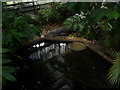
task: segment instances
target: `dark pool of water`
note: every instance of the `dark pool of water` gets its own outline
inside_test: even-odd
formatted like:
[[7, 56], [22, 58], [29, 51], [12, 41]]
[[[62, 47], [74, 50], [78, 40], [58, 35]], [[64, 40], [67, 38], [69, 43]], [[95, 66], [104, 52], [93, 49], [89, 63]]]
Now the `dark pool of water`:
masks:
[[63, 88], [70, 90], [85, 90], [89, 88], [108, 88], [107, 84], [106, 83], [106, 79], [107, 79], [106, 75], [108, 72], [109, 67], [110, 69], [110, 63], [94, 52], [88, 48], [86, 50], [80, 51], [73, 51], [69, 49], [68, 43], [47, 43], [43, 42], [29, 47], [28, 48], [23, 50], [21, 54], [21, 56], [25, 58], [27, 60], [17, 62], [20, 68], [15, 74], [15, 78], [16, 77], [18, 81], [16, 82], [11, 82], [6, 86], [8, 87], [4, 87], [4, 90], [7, 90], [8, 88], [14, 90], [49, 90], [63, 90]]

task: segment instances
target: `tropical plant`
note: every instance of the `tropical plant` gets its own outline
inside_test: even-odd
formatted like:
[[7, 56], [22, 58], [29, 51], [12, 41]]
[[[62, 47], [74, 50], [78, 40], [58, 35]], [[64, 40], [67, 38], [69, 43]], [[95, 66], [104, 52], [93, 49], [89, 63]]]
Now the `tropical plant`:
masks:
[[[2, 58], [3, 56], [2, 61], [2, 72], [0, 72], [1, 76], [2, 74], [2, 79], [0, 81], [2, 81], [3, 85], [5, 85], [7, 80], [12, 81], [16, 81], [16, 79], [13, 75], [13, 73], [19, 68], [17, 67], [18, 68], [12, 67], [8, 64], [12, 61], [11, 60], [8, 54], [5, 54], [12, 51], [10, 49], [2, 48]], [[1, 66], [0, 65], [0, 67], [1, 67]]]
[[2, 41], [3, 46], [2, 51], [2, 78], [3, 84], [5, 83], [6, 85], [6, 81], [16, 81], [16, 79], [13, 75], [15, 71], [16, 72], [18, 68], [19, 67], [14, 67], [14, 65], [10, 64], [13, 62], [12, 57], [12, 56], [8, 54], [14, 53], [19, 46], [23, 43], [28, 42], [28, 41], [33, 39], [35, 35], [36, 35], [40, 36], [41, 32], [42, 31], [38, 29], [39, 22], [37, 16], [25, 14], [25, 15], [20, 16], [10, 12], [11, 13], [3, 13], [3, 17], [2, 22], [3, 23], [2, 27], [3, 31], [2, 35], [3, 43]]
[[120, 52], [115, 54], [117, 55], [114, 57], [116, 57], [114, 61], [113, 60], [113, 65], [112, 66], [109, 70], [108, 77], [108, 84], [112, 87], [117, 87], [117, 89], [120, 85]]
[[84, 2], [73, 2], [75, 3], [71, 2], [67, 2], [67, 4], [66, 4], [68, 8], [74, 12], [74, 13], [87, 12], [92, 9], [92, 7], [97, 3], [92, 3], [86, 2], [88, 3]]
[[[67, 28], [74, 30], [78, 32], [79, 31], [81, 37], [88, 38], [86, 39], [92, 40], [96, 40], [102, 45], [104, 50], [106, 49], [109, 50], [112, 48], [112, 50], [113, 50], [119, 51], [120, 49], [119, 44], [120, 46], [120, 32], [119, 28], [120, 24], [120, 5], [117, 3], [85, 3], [68, 3], [68, 7], [74, 11], [76, 13], [81, 14], [79, 13], [84, 12], [86, 18], [84, 19], [75, 18], [71, 17], [67, 19], [66, 19], [65, 23]], [[109, 85], [117, 87], [119, 87], [120, 83], [120, 53], [118, 53], [116, 54], [116, 58], [113, 62], [113, 64], [108, 75], [108, 77]], [[85, 9], [83, 6], [85, 6], [85, 4], [87, 4], [86, 5]]]
[[[29, 15], [27, 15], [17, 16], [16, 14], [12, 13], [4, 13], [3, 16], [3, 20], [2, 18], [3, 22], [3, 27], [2, 25], [3, 33], [3, 43], [4, 47], [15, 49], [16, 48], [23, 43], [28, 41], [34, 38], [35, 34], [37, 36], [40, 36], [41, 32], [41, 29], [40, 31], [37, 25], [39, 23], [39, 21], [35, 19], [36, 18]], [[34, 25], [35, 23], [36, 25]]]
[[[120, 41], [120, 36], [118, 36], [118, 32], [120, 34], [118, 26], [120, 25], [119, 23], [120, 19], [120, 5], [116, 3], [68, 3], [68, 7], [73, 11], [76, 13], [77, 12], [78, 14], [68, 18], [67, 20], [66, 18], [65, 24], [67, 28], [68, 26], [68, 29], [71, 29], [80, 33], [80, 37], [82, 37], [86, 38], [90, 40], [100, 40], [100, 41], [103, 45], [104, 46], [107, 48], [111, 47], [115, 47], [119, 45], [119, 42], [118, 43], [115, 39], [114, 41], [115, 37], [118, 41]], [[82, 19], [78, 16], [81, 16], [81, 12], [84, 13], [85, 18], [83, 19]], [[78, 18], [73, 18], [73, 17], [77, 17]], [[86, 6], [85, 8], [82, 6]], [[113, 44], [114, 42], [114, 46]]]
[[66, 4], [55, 2], [51, 3], [50, 3], [42, 7], [40, 11], [39, 12], [41, 16], [40, 17], [44, 24], [45, 23], [56, 23], [64, 20], [64, 18], [66, 18], [65, 12], [66, 14], [67, 10], [67, 9], [65, 5]]
[[24, 21], [29, 22], [27, 23], [32, 24], [36, 26], [41, 26], [41, 21], [40, 21], [38, 16], [37, 15], [29, 14], [24, 14], [22, 17]]
[[[83, 26], [82, 28], [82, 22], [81, 24], [82, 19], [86, 18], [85, 17], [83, 12], [80, 13], [82, 14], [75, 14], [75, 15], [68, 18], [66, 20], [64, 23], [65, 24], [67, 29], [69, 30], [72, 29], [74, 31], [79, 31], [77, 30], [81, 31], [83, 27], [84, 28]], [[84, 23], [83, 22], [83, 24], [84, 24]]]

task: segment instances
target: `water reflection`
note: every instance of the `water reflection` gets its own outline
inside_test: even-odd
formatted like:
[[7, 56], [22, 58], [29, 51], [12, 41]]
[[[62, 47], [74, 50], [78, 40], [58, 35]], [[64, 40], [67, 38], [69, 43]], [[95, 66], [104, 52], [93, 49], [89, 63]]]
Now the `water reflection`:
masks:
[[[67, 43], [46, 43], [44, 42], [34, 45], [33, 46], [28, 48], [28, 52], [30, 52], [29, 56], [28, 54], [28, 59], [29, 59], [33, 61], [34, 61], [33, 66], [30, 67], [34, 68], [34, 71], [39, 73], [40, 74], [40, 78], [42, 78], [41, 83], [42, 81], [42, 84], [46, 86], [46, 85], [51, 86], [47, 88], [58, 89], [56, 90], [61, 89], [59, 90], [66, 88], [66, 87], [70, 89], [70, 85], [66, 83], [64, 77], [64, 73], [59, 71], [60, 70], [64, 69], [59, 67], [59, 66], [63, 67], [62, 63], [63, 64], [65, 62], [64, 57], [61, 56], [65, 54], [65, 53], [70, 51], [70, 48], [69, 48]], [[52, 65], [54, 66], [51, 66]], [[50, 76], [47, 76], [48, 75]]]
[[[70, 50], [67, 44], [66, 43], [62, 43], [58, 44], [57, 43], [55, 44], [51, 44], [50, 46], [42, 48], [43, 45], [44, 47], [45, 43], [46, 42], [42, 42], [42, 43], [34, 45], [33, 44], [33, 48], [31, 49], [37, 48], [37, 51], [36, 52], [32, 52], [29, 56], [29, 59], [35, 60], [35, 59], [39, 60], [37, 59], [43, 59], [44, 60], [49, 59], [55, 56], [63, 54], [66, 52], [68, 52]], [[38, 49], [39, 47], [40, 49], [41, 50]]]
[[39, 76], [34, 78], [39, 78], [41, 82], [43, 85], [44, 89], [53, 88], [57, 90], [61, 90], [65, 88], [69, 88], [69, 90], [73, 90], [78, 88], [82, 90], [87, 90], [85, 89], [89, 87], [98, 88], [106, 88], [107, 86], [105, 82], [106, 77], [105, 76], [109, 68], [110, 64], [94, 52], [93, 52], [89, 49], [81, 51], [74, 51], [70, 50], [68, 43], [49, 43], [44, 42], [40, 43], [28, 48], [29, 56], [28, 54], [26, 58], [27, 58], [32, 61], [32, 65], [31, 67], [34, 72]]

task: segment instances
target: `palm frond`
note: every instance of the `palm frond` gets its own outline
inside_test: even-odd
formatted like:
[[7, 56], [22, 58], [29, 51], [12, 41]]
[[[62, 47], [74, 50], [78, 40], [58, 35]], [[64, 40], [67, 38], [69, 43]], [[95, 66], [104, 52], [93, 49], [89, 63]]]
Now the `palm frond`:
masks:
[[116, 57], [114, 61], [113, 60], [113, 65], [112, 66], [109, 70], [108, 77], [108, 85], [110, 85], [112, 87], [119, 87], [120, 83], [120, 52], [115, 54], [117, 55], [114, 57]]

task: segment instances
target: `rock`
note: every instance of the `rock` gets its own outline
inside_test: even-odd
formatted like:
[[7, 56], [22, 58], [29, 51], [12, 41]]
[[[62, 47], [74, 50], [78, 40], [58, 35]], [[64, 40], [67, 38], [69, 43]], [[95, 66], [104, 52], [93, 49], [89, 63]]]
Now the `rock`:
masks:
[[84, 50], [88, 47], [87, 46], [79, 42], [72, 42], [74, 43], [70, 43], [69, 46], [71, 50], [78, 51]]
[[68, 30], [67, 31], [65, 27], [61, 27], [56, 30], [54, 30], [46, 34], [45, 37], [58, 36], [66, 36], [70, 34]]

